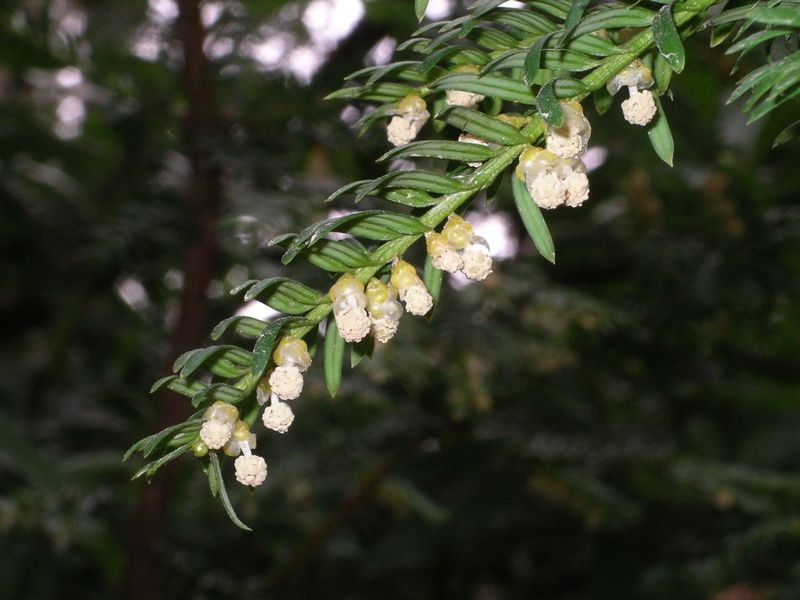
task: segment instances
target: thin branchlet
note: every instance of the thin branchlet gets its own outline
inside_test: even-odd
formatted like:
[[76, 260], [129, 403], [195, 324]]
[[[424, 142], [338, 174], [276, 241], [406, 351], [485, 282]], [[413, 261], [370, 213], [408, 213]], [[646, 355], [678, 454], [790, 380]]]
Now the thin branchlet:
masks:
[[[559, 78], [539, 79], [545, 71], [527, 61], [541, 59], [542, 47], [557, 37], [530, 36], [523, 69], [509, 67], [510, 77], [479, 72], [518, 55], [519, 45], [507, 32], [513, 21], [492, 21], [495, 10], [474, 9], [485, 27], [479, 34], [466, 21], [463, 35], [480, 35], [490, 60], [489, 66], [471, 63], [480, 54], [461, 51], [452, 55], [448, 81], [462, 81], [445, 87], [437, 66], [413, 72], [413, 63], [398, 63], [396, 72], [403, 84], [378, 82], [388, 68], [364, 69], [359, 75], [373, 73], [367, 85], [343, 89], [331, 97], [388, 102], [362, 121], [366, 127], [380, 118], [389, 124], [388, 138], [400, 152], [434, 119], [449, 119], [446, 113], [434, 114], [430, 98], [449, 111], [462, 111], [454, 121], [485, 154], [461, 144], [450, 143], [449, 152], [465, 152], [463, 162], [471, 168], [445, 174], [417, 171], [429, 187], [407, 189], [425, 210], [413, 219], [403, 213], [391, 213], [406, 229], [393, 236], [384, 236], [377, 222], [360, 224], [365, 238], [389, 240], [371, 249], [343, 245], [328, 255], [354, 261], [328, 293], [320, 294], [306, 286], [286, 284], [286, 312], [299, 317], [263, 325], [253, 351], [230, 355], [242, 364], [218, 363], [214, 372], [228, 383], [203, 396], [212, 386], [179, 378], [166, 384], [208, 406], [191, 429], [163, 436], [163, 450], [173, 450], [144, 468], [149, 477], [162, 463], [190, 450], [206, 464], [213, 492], [219, 490], [226, 510], [237, 525], [243, 526], [228, 502], [219, 468], [219, 451], [236, 458], [236, 477], [243, 485], [258, 486], [268, 477], [266, 461], [252, 453], [257, 442], [250, 430], [260, 413], [265, 427], [281, 434], [288, 430], [296, 416], [286, 402], [295, 399], [303, 389], [303, 373], [312, 361], [303, 340], [327, 319], [325, 375], [329, 369], [328, 353], [340, 361], [345, 341], [360, 341], [368, 330], [381, 342], [389, 341], [403, 312], [400, 299], [411, 314], [423, 315], [434, 301], [414, 267], [401, 259], [408, 249], [424, 237], [433, 265], [451, 264], [445, 270], [460, 270], [479, 281], [492, 272], [487, 243], [456, 213], [505, 174], [518, 178], [512, 186], [520, 215], [538, 250], [553, 261], [552, 241], [537, 207], [578, 206], [588, 197], [588, 179], [580, 157], [585, 152], [591, 129], [578, 102], [606, 85], [643, 56], [667, 45], [654, 37], [654, 27], [644, 27], [624, 42], [620, 36], [594, 35], [582, 40], [588, 47], [596, 43], [611, 51], [592, 61], [590, 73], [571, 81], [571, 93], [557, 93]], [[682, 50], [677, 32], [692, 33], [692, 21], [720, 0], [686, 0], [666, 9], [676, 29], [670, 43]], [[480, 103], [489, 98], [535, 106], [525, 114], [501, 114], [494, 118], [480, 111]], [[360, 195], [380, 193], [383, 179], [366, 183]], [[325, 238], [323, 234], [296, 248], [286, 261]], [[439, 43], [415, 42], [420, 51], [429, 55]], [[536, 97], [519, 72], [523, 70], [541, 91]], [[376, 279], [390, 263], [393, 267], [389, 281]], [[338, 375], [327, 382], [332, 394], [338, 386]], [[589, 18], [611, 8], [600, 5]], [[439, 33], [446, 33], [452, 24], [439, 25]], [[263, 287], [285, 283], [265, 280]], [[254, 333], [251, 323], [241, 332]], [[135, 448], [146, 448], [146, 439]], [[673, 53], [663, 59], [675, 61]]]

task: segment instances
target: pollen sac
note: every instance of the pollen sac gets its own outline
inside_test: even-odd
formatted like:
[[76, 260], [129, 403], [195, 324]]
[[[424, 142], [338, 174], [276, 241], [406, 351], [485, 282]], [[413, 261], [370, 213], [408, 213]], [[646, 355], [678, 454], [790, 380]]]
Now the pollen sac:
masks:
[[406, 310], [411, 314], [421, 316], [427, 314], [431, 309], [433, 305], [433, 299], [422, 281], [417, 274], [416, 269], [409, 263], [400, 259], [396, 259], [393, 263], [390, 282], [398, 291], [400, 299], [405, 303]]
[[232, 431], [232, 427], [230, 423], [226, 423], [214, 420], [209, 420], [202, 424], [199, 435], [201, 440], [209, 449], [216, 450], [222, 448], [228, 441], [231, 437]]
[[522, 153], [516, 172], [517, 177], [524, 181], [529, 192], [534, 201], [540, 208], [547, 209], [555, 208], [563, 204], [566, 199], [566, 187], [556, 172], [559, 159], [551, 152], [534, 147]]
[[585, 166], [580, 159], [563, 159], [558, 161], [555, 171], [563, 185], [565, 193], [564, 204], [569, 207], [578, 207], [589, 197], [589, 184]]
[[647, 125], [653, 118], [658, 110], [652, 94], [649, 90], [638, 91], [635, 87], [629, 88], [630, 94], [629, 98], [622, 102], [621, 106], [625, 120], [629, 123], [636, 125], [643, 126]]
[[456, 90], [447, 90], [446, 95], [446, 101], [448, 105], [455, 106], [459, 106], [469, 108], [474, 108], [486, 97], [482, 95], [464, 91]]
[[265, 481], [267, 474], [267, 465], [265, 460], [259, 456], [252, 455], [250, 456], [241, 456], [234, 461], [236, 479], [240, 483], [252, 487], [256, 487], [260, 485]]
[[629, 98], [621, 103], [624, 119], [631, 124], [642, 126], [647, 125], [656, 114], [657, 108], [652, 94], [647, 88], [653, 87], [654, 81], [651, 71], [641, 60], [637, 59], [615, 76], [607, 85], [608, 91], [613, 95], [623, 87], [627, 87], [629, 92]]
[[216, 401], [204, 411], [203, 417], [204, 421], [201, 427], [199, 434], [200, 439], [209, 449], [216, 450], [224, 447], [231, 437], [233, 433], [234, 424], [239, 417], [239, 413], [235, 406], [221, 401]]
[[[448, 105], [455, 106], [459, 106], [469, 108], [473, 108], [479, 104], [485, 97], [484, 95], [458, 90], [446, 90], [446, 101]], [[453, 72], [466, 72], [479, 73], [480, 71], [475, 65], [463, 65], [456, 68]]]
[[[429, 254], [433, 257], [433, 266], [452, 272], [461, 272], [470, 279], [479, 281], [485, 279], [492, 271], [492, 262], [486, 240], [475, 235], [472, 225], [456, 214], [451, 214], [448, 219], [440, 234], [432, 233], [426, 234], [426, 240]], [[446, 261], [450, 262], [448, 266], [454, 267], [453, 270], [438, 266]], [[425, 311], [429, 310], [433, 299]]]
[[591, 133], [591, 125], [584, 115], [581, 105], [575, 101], [561, 102], [563, 121], [560, 127], [547, 126], [546, 149], [558, 157], [564, 159], [577, 158], [586, 151]]
[[303, 376], [299, 368], [293, 365], [287, 366], [277, 366], [270, 374], [268, 380], [272, 393], [282, 400], [292, 400], [297, 398], [302, 393], [303, 385]]
[[405, 145], [414, 139], [430, 117], [426, 104], [423, 98], [417, 94], [410, 94], [398, 102], [395, 116], [393, 116], [387, 127], [387, 137], [389, 142], [396, 146]]
[[333, 304], [333, 312], [337, 328], [341, 336], [348, 342], [359, 342], [370, 333], [371, 322], [366, 310], [367, 300], [362, 283], [351, 274], [343, 274], [330, 290], [329, 295]]
[[450, 246], [445, 235], [441, 233], [429, 232], [425, 234], [427, 254], [431, 256], [433, 265], [436, 268], [452, 273], [458, 272], [463, 266], [463, 260], [459, 252]]
[[399, 323], [398, 321], [393, 320], [383, 317], [385, 318], [376, 319], [371, 321], [371, 331], [375, 340], [381, 343], [386, 343], [392, 339], [396, 333]]
[[288, 404], [280, 402], [272, 402], [271, 405], [265, 408], [262, 417], [262, 421], [265, 427], [282, 434], [286, 432], [294, 421], [294, 414], [291, 408]]
[[468, 246], [464, 249], [463, 256], [464, 265], [462, 271], [467, 278], [477, 281], [483, 281], [492, 271], [492, 260], [489, 251], [489, 246], [485, 239], [481, 237], [475, 236]]
[[396, 333], [399, 321], [403, 311], [401, 304], [397, 301], [398, 291], [391, 285], [387, 285], [373, 277], [368, 283], [366, 290], [368, 311], [371, 324], [371, 330], [376, 340], [382, 343], [388, 342]]
[[563, 204], [572, 207], [580, 206], [589, 197], [589, 183], [585, 171], [585, 167], [580, 159], [560, 159], [549, 151], [534, 147], [523, 152], [516, 170], [516, 176], [525, 182], [527, 188], [534, 201], [540, 208], [549, 209], [555, 208]]

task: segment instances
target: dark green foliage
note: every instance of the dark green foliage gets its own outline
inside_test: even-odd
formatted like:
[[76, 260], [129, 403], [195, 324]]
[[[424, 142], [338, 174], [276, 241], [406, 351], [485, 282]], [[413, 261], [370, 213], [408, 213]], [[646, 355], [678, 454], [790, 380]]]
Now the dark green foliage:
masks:
[[524, 226], [534, 245], [541, 255], [551, 263], [555, 263], [555, 250], [552, 238], [539, 208], [534, 201], [522, 180], [515, 176], [511, 178], [512, 193], [517, 211]]
[[655, 99], [658, 112], [648, 130], [648, 136], [657, 155], [666, 163], [673, 167], [674, 143], [666, 114], [662, 105], [661, 99], [657, 98]]
[[685, 52], [681, 38], [672, 16], [672, 4], [667, 4], [659, 10], [652, 22], [652, 30], [655, 43], [661, 55], [675, 73], [681, 73], [685, 65]]
[[[333, 316], [328, 319], [325, 335], [323, 363], [325, 384], [331, 397], [335, 397], [340, 387], [342, 376], [342, 371], [345, 349], [345, 340], [341, 337], [334, 321]], [[353, 362], [360, 362], [360, 360], [356, 360]]]
[[798, 51], [798, 36], [800, 32], [800, 3], [796, 0], [781, 0], [770, 2], [758, 2], [743, 7], [726, 10], [712, 20], [714, 26], [723, 28], [730, 34], [735, 32], [734, 42], [727, 50], [727, 54], [739, 54], [741, 58], [760, 49], [767, 57], [766, 64], [757, 68], [739, 81], [728, 101], [733, 102], [746, 95], [750, 95], [744, 104], [744, 110], [749, 113], [749, 122], [755, 121], [795, 98], [800, 92], [800, 55]]
[[[302, 249], [286, 271], [269, 239], [327, 218], [323, 197], [351, 180], [370, 185], [385, 173], [373, 160], [389, 149], [379, 125], [357, 142], [340, 118], [343, 102], [320, 102], [384, 35], [403, 40], [414, 25], [413, 6], [371, 1], [366, 18], [307, 87], [260, 69], [235, 53], [213, 59], [221, 133], [209, 140], [215, 165], [224, 171], [224, 202], [215, 230], [220, 246], [204, 332], [214, 331], [159, 384], [186, 397], [145, 396], [150, 384], [173, 366], [168, 343], [179, 301], [185, 246], [197, 236], [185, 203], [184, 107], [173, 48], [153, 62], [131, 57], [129, 41], [144, 21], [147, 2], [84, 2], [86, 29], [65, 38], [52, 23], [58, 3], [21, 3], [0, 9], [0, 218], [3, 393], [0, 414], [0, 579], [4, 598], [121, 598], [144, 484], [129, 477], [153, 472], [153, 460], [179, 453], [165, 521], [148, 545], [160, 569], [154, 582], [164, 598], [375, 598], [708, 599], [734, 587], [765, 598], [797, 598], [800, 390], [797, 381], [800, 332], [800, 222], [796, 205], [800, 179], [797, 140], [778, 134], [797, 119], [797, 98], [786, 62], [762, 81], [771, 83], [753, 107], [772, 107], [748, 129], [734, 107], [725, 107], [733, 63], [705, 50], [706, 39], [685, 39], [686, 70], [668, 81], [675, 100], [664, 101], [676, 150], [671, 170], [647, 146], [643, 131], [623, 124], [616, 101], [602, 119], [589, 110], [593, 144], [606, 150], [606, 161], [590, 174], [593, 195], [582, 209], [548, 212], [548, 225], [560, 253], [557, 268], [539, 259], [516, 212], [507, 175], [490, 208], [511, 220], [520, 254], [499, 262], [486, 284], [456, 288], [437, 269], [424, 269], [425, 284], [442, 288], [432, 320], [406, 317], [390, 346], [352, 347], [349, 371], [332, 402], [326, 389], [322, 339], [290, 432], [269, 437], [255, 420], [270, 476], [254, 493], [233, 483], [231, 462], [193, 458], [185, 444], [202, 414], [189, 403], [241, 397], [227, 382], [266, 362], [265, 320], [239, 315], [244, 292], [299, 317], [315, 307], [332, 281], [325, 273], [357, 269], [367, 259], [364, 247], [318, 241]], [[537, 0], [523, 17], [505, 8], [427, 28], [434, 37], [454, 30], [460, 51], [440, 53], [424, 73], [432, 83], [465, 56], [462, 49], [523, 62], [534, 37], [559, 29], [577, 1]], [[604, 11], [594, 2], [565, 42], [557, 34], [543, 51], [540, 72], [609, 56], [617, 42], [593, 34], [604, 27], [647, 27], [663, 3]], [[796, 29], [787, 3], [759, 3], [756, 20], [733, 40], [742, 78], [777, 64]], [[63, 138], [55, 134], [57, 104], [68, 94], [51, 77], [66, 64], [80, 67], [86, 85], [82, 135]], [[519, 129], [475, 111], [440, 111], [447, 141], [464, 130], [508, 146], [530, 142]], [[212, 31], [240, 42], [285, 4], [247, 0], [225, 10]], [[439, 195], [384, 182], [392, 211], [417, 211]], [[412, 64], [386, 70], [367, 86], [400, 78], [410, 85], [369, 92], [382, 102], [418, 85]], [[425, 155], [421, 167], [441, 175], [442, 160], [467, 160], [457, 147], [405, 148]], [[156, 410], [167, 402], [179, 402], [185, 423], [156, 424]], [[298, 10], [280, 17], [284, 31], [305, 37]], [[123, 451], [138, 439], [145, 461], [120, 464]], [[234, 508], [255, 533], [244, 533], [230, 524]], [[146, 291], [145, 300], [118, 292], [137, 283]], [[748, 24], [750, 1], [730, 18]], [[422, 255], [414, 250], [408, 258], [422, 269]], [[258, 356], [233, 346], [260, 347]]]

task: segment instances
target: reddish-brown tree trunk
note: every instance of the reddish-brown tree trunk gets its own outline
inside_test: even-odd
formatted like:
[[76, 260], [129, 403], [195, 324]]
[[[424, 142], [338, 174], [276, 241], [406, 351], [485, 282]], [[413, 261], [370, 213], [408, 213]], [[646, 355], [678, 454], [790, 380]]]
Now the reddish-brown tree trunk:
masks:
[[[213, 276], [216, 253], [216, 221], [220, 198], [220, 171], [210, 158], [208, 147], [216, 132], [213, 99], [213, 84], [209, 62], [203, 50], [205, 36], [198, 0], [178, 0], [179, 11], [174, 30], [183, 50], [182, 82], [187, 105], [184, 127], [185, 145], [191, 167], [186, 187], [187, 213], [192, 225], [192, 237], [185, 251], [183, 262], [184, 283], [180, 303], [180, 311], [171, 346], [171, 360], [182, 352], [200, 345], [205, 337], [208, 324], [209, 308], [206, 293]], [[165, 526], [167, 509], [176, 483], [176, 467], [174, 463], [162, 469], [151, 484], [143, 488], [139, 504], [132, 517], [127, 570], [122, 595], [135, 600], [157, 599], [165, 596], [156, 550], [158, 541]], [[186, 400], [166, 391], [160, 399], [156, 431], [186, 417]]]

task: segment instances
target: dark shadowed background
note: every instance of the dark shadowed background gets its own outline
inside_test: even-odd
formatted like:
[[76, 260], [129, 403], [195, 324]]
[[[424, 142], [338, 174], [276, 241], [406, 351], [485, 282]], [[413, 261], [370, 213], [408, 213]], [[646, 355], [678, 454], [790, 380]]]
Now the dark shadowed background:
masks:
[[[190, 457], [159, 473], [151, 485], [129, 481], [139, 460], [120, 462], [132, 442], [189, 414], [185, 398], [146, 392], [180, 352], [207, 342], [212, 325], [235, 312], [267, 318], [267, 307], [227, 294], [238, 282], [285, 272], [269, 239], [348, 207], [347, 199], [326, 207], [322, 199], [341, 184], [382, 173], [373, 160], [388, 148], [381, 127], [357, 141], [351, 127], [365, 107], [321, 100], [363, 65], [384, 63], [415, 26], [411, 0], [92, 0], [20, 0], [0, 7], [0, 448], [0, 598], [82, 598], [610, 599], [763, 600], [800, 598], [800, 167], [799, 143], [769, 148], [797, 102], [748, 127], [737, 105], [726, 106], [732, 63], [702, 35], [688, 46], [688, 65], [666, 106], [677, 144], [673, 170], [653, 154], [643, 130], [625, 124], [617, 107], [600, 119], [592, 111], [591, 198], [581, 209], [547, 213], [559, 257], [555, 268], [539, 258], [515, 217], [508, 189], [489, 206], [478, 200], [469, 217], [494, 248], [495, 272], [483, 285], [448, 279], [433, 320], [405, 318], [395, 341], [346, 376], [336, 400], [327, 397], [318, 364], [312, 369], [290, 433], [260, 437], [259, 450], [269, 461], [269, 478], [253, 493], [231, 484], [232, 502], [254, 533], [234, 528]], [[328, 276], [297, 263], [290, 274], [325, 290]], [[464, 9], [452, 0], [437, 0], [428, 13], [438, 19]]]

